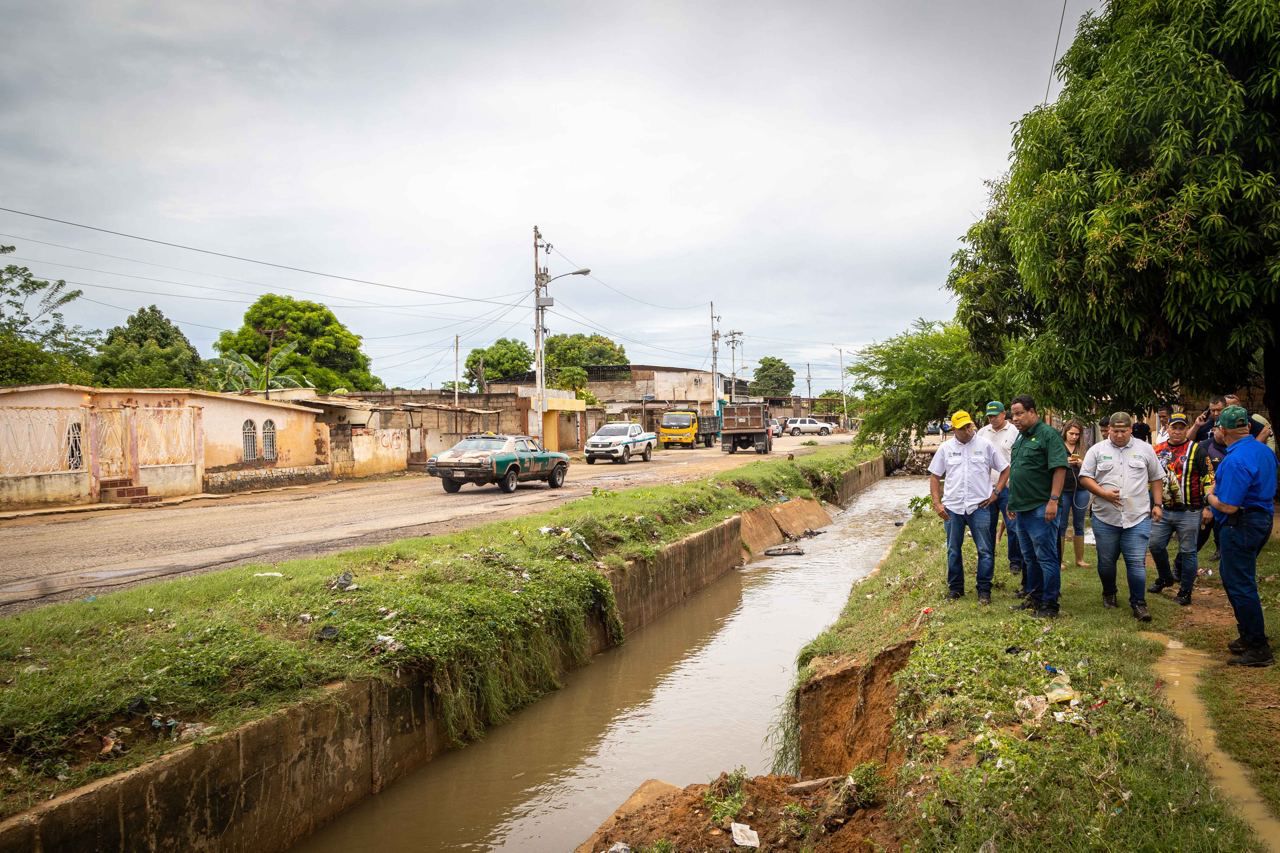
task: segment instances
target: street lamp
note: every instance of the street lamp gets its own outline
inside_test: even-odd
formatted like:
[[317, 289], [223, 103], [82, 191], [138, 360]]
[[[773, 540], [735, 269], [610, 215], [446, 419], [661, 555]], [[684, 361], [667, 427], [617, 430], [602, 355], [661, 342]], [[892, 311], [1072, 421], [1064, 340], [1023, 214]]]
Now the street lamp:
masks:
[[562, 277], [578, 275], [590, 275], [590, 268], [584, 268], [552, 277], [548, 277], [545, 268], [537, 269], [535, 277], [535, 354], [538, 438], [545, 448], [544, 422], [545, 410], [545, 358], [544, 347], [545, 325], [545, 309], [554, 306], [554, 298], [542, 295], [550, 283]]

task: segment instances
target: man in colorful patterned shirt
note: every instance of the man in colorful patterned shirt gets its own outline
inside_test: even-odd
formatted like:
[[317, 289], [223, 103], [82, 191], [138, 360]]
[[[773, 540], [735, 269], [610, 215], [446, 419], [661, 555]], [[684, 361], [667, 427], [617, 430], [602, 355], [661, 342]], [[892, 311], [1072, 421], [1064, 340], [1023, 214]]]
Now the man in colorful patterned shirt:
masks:
[[[1178, 582], [1179, 589], [1176, 599], [1181, 606], [1189, 606], [1198, 568], [1198, 540], [1201, 529], [1212, 522], [1212, 513], [1205, 503], [1205, 495], [1213, 480], [1213, 470], [1200, 445], [1190, 440], [1190, 422], [1186, 413], [1176, 412], [1169, 417], [1167, 441], [1156, 446], [1155, 453], [1164, 470], [1163, 487], [1163, 516], [1152, 523], [1149, 546], [1159, 576], [1148, 591], [1157, 594]], [[1178, 540], [1177, 578], [1171, 573], [1167, 545], [1174, 535]]]

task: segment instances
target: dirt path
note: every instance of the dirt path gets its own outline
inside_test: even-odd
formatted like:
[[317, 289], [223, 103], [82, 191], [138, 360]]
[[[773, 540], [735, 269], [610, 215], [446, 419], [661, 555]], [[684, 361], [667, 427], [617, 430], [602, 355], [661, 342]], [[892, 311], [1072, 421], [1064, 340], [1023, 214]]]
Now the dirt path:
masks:
[[1156, 673], [1165, 683], [1165, 695], [1173, 710], [1185, 723], [1189, 739], [1204, 760], [1216, 785], [1224, 797], [1233, 803], [1261, 840], [1271, 850], [1280, 853], [1280, 824], [1250, 780], [1247, 769], [1217, 746], [1217, 734], [1205, 705], [1198, 692], [1202, 672], [1213, 662], [1211, 656], [1205, 652], [1189, 648], [1179, 641], [1158, 633], [1142, 632], [1144, 636], [1162, 643], [1166, 651], [1155, 666]]
[[[30, 517], [0, 522], [0, 614], [165, 577], [218, 569], [250, 562], [269, 562], [324, 554], [411, 536], [442, 534], [489, 521], [532, 513], [591, 493], [592, 488], [620, 489], [688, 481], [758, 460], [757, 454], [724, 454], [718, 449], [658, 452], [652, 463], [573, 465], [564, 489], [552, 491], [542, 483], [522, 485], [513, 495], [502, 494], [496, 486], [468, 487], [456, 495], [445, 495], [437, 480], [417, 473], [373, 481], [351, 481], [220, 499], [198, 499], [176, 506], [106, 510]], [[792, 451], [801, 456], [814, 448], [801, 446], [802, 438], [785, 437], [776, 441], [773, 459]], [[847, 435], [818, 439], [821, 445], [848, 442]]]

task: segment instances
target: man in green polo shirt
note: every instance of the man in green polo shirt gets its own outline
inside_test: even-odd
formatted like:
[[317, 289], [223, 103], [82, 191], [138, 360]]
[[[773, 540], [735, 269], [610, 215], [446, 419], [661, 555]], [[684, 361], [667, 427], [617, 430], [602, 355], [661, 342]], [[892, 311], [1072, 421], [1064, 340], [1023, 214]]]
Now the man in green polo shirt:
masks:
[[1010, 407], [1011, 417], [1020, 434], [1012, 447], [1008, 505], [1021, 548], [1025, 573], [1024, 585], [1027, 595], [1020, 609], [1031, 610], [1038, 619], [1058, 616], [1060, 587], [1060, 558], [1055, 520], [1068, 464], [1068, 455], [1063, 441], [1058, 432], [1040, 419], [1033, 398], [1027, 394], [1013, 398]]

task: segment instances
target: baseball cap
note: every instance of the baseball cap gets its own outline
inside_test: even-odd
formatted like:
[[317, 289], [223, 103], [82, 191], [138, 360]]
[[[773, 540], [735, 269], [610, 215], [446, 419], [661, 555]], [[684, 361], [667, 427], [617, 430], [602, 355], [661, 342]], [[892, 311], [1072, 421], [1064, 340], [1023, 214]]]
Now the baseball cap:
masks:
[[972, 418], [968, 412], [964, 410], [959, 410], [950, 416], [950, 422], [953, 429], [957, 430], [973, 424]]
[[1109, 425], [1115, 427], [1131, 427], [1133, 424], [1133, 418], [1129, 413], [1121, 411], [1112, 414], [1109, 419]]
[[1189, 425], [1189, 420], [1187, 414], [1184, 412], [1176, 412], [1170, 415], [1169, 420], [1169, 424], [1179, 424], [1185, 426]]
[[990, 417], [995, 416], [1005, 412], [1005, 408], [1001, 401], [991, 401], [986, 405], [985, 412], [985, 416]]
[[1225, 407], [1222, 412], [1218, 417], [1217, 424], [1225, 429], [1233, 429], [1248, 426], [1250, 418], [1245, 408], [1237, 405]]
[[1270, 426], [1270, 422], [1260, 414], [1255, 413], [1252, 417], [1250, 423], [1250, 434], [1255, 437], [1259, 435], [1263, 429]]

